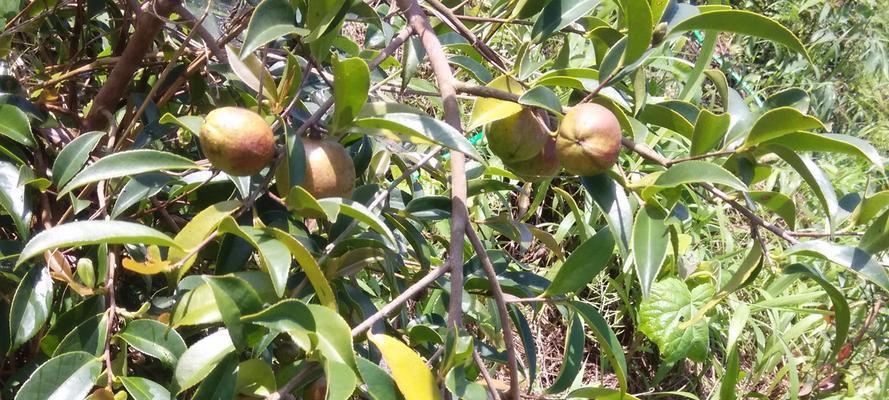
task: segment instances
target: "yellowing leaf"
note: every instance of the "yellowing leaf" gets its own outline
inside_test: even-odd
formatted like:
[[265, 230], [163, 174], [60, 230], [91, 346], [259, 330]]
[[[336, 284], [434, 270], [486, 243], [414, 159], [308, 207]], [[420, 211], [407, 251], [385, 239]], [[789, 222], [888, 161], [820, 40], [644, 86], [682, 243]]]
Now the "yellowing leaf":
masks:
[[393, 337], [380, 334], [369, 334], [368, 339], [378, 347], [390, 369], [397, 386], [407, 400], [435, 400], [440, 399], [439, 391], [434, 376], [421, 357], [409, 347]]
[[151, 275], [163, 272], [169, 271], [171, 266], [170, 262], [162, 259], [158, 246], [153, 245], [148, 247], [148, 253], [145, 261], [143, 262], [136, 261], [131, 258], [124, 258], [122, 261], [122, 265], [125, 269], [144, 275]]
[[171, 248], [169, 252], [169, 261], [172, 263], [183, 262], [178, 273], [180, 280], [196, 260], [196, 256], [191, 256], [187, 260], [182, 261], [213, 232], [222, 220], [230, 215], [240, 207], [240, 202], [233, 200], [217, 203], [201, 211], [175, 236], [174, 240], [182, 249], [177, 249]]
[[[472, 114], [469, 122], [467, 126], [467, 131], [471, 130], [497, 120], [505, 118], [520, 111], [522, 106], [514, 102], [507, 101], [490, 98], [479, 97], [474, 101]], [[524, 93], [524, 87], [517, 81], [508, 75], [503, 75], [491, 81], [487, 86], [492, 88], [507, 91], [519, 95]]]

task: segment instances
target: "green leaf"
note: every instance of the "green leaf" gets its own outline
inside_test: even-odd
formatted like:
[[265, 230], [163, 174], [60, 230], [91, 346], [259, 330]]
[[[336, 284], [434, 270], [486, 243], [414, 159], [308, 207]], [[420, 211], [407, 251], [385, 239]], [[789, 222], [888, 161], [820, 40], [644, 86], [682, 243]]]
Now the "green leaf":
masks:
[[315, 321], [312, 311], [303, 303], [294, 299], [285, 299], [257, 313], [251, 315], [243, 316], [241, 321], [264, 327], [270, 330], [281, 332], [285, 332], [293, 338], [294, 342], [304, 350], [311, 350], [312, 343], [309, 338], [309, 334], [315, 332], [316, 328]]
[[242, 394], [252, 397], [266, 397], [277, 390], [277, 385], [274, 372], [269, 364], [262, 360], [254, 358], [242, 362], [237, 366], [236, 392]]
[[40, 266], [29, 270], [19, 283], [9, 309], [9, 321], [11, 345], [10, 351], [14, 350], [32, 338], [43, 326], [49, 318], [53, 297], [53, 284], [48, 267]]
[[310, 283], [314, 288], [319, 301], [323, 305], [335, 310], [336, 308], [336, 299], [333, 290], [320, 267], [314, 257], [302, 243], [287, 233], [276, 228], [271, 228], [270, 232], [282, 243], [285, 245], [291, 254], [302, 269]]
[[[471, 131], [477, 128], [490, 123], [507, 117], [521, 111], [523, 106], [514, 102], [485, 97], [477, 97], [473, 103], [472, 113], [466, 127], [466, 131]], [[525, 89], [520, 82], [507, 75], [503, 75], [494, 79], [485, 86], [487, 87], [504, 91], [521, 96], [525, 91]]]
[[170, 237], [152, 228], [136, 223], [106, 220], [72, 222], [59, 225], [41, 232], [30, 240], [22, 251], [16, 264], [17, 266], [34, 257], [46, 251], [64, 247], [72, 247], [103, 243], [110, 244], [152, 244], [174, 248], [179, 247]]
[[351, 333], [351, 330], [348, 324], [336, 311], [326, 307], [312, 304], [306, 306], [311, 313], [315, 321], [315, 340], [318, 350], [323, 354], [326, 359], [337, 363], [344, 364], [353, 369], [355, 368], [355, 358]]
[[622, 392], [627, 390], [627, 376], [628, 370], [625, 356], [623, 352], [621, 343], [605, 319], [598, 311], [595, 307], [588, 303], [578, 301], [569, 302], [586, 323], [588, 327], [595, 337], [602, 351], [608, 359], [611, 367], [614, 371]]
[[393, 113], [380, 117], [372, 117], [355, 120], [354, 125], [361, 128], [368, 128], [358, 130], [359, 132], [417, 144], [438, 145], [454, 150], [459, 151], [476, 160], [485, 161], [473, 146], [459, 131], [442, 121], [427, 116], [410, 113]]
[[745, 141], [745, 146], [754, 146], [760, 143], [783, 136], [790, 133], [818, 129], [825, 129], [823, 123], [815, 117], [809, 116], [792, 107], [780, 107], [766, 112], [755, 121]]
[[386, 224], [376, 215], [370, 210], [360, 203], [342, 198], [327, 198], [318, 200], [319, 204], [324, 208], [328, 208], [339, 209], [340, 213], [358, 220], [366, 224], [374, 230], [381, 234], [392, 243], [396, 242], [395, 236]]
[[362, 357], [356, 357], [357, 367], [363, 381], [367, 386], [367, 391], [373, 400], [397, 400], [397, 396], [396, 385], [391, 376], [378, 365]]
[[174, 180], [172, 177], [161, 172], [151, 172], [134, 176], [124, 185], [116, 199], [111, 214], [112, 219], [117, 217], [133, 205], [158, 193], [169, 183]]
[[167, 170], [186, 170], [196, 168], [195, 164], [190, 160], [181, 156], [161, 151], [144, 149], [120, 152], [106, 156], [85, 168], [61, 189], [58, 195], [60, 197], [74, 189], [91, 183], [154, 171]]
[[765, 151], [774, 153], [790, 165], [796, 172], [800, 174], [815, 194], [827, 215], [832, 229], [833, 223], [833, 219], [839, 208], [837, 197], [832, 184], [826, 175], [810, 158], [800, 155], [785, 147], [778, 145], [769, 145], [761, 147]]
[[32, 134], [31, 129], [30, 122], [27, 115], [17, 107], [9, 104], [2, 104], [0, 107], [0, 135], [5, 136], [27, 147], [32, 148], [36, 146], [36, 142]]
[[700, 362], [706, 359], [709, 349], [709, 325], [706, 320], [699, 321], [686, 329], [680, 329], [679, 325], [684, 321], [693, 317], [699, 308], [713, 295], [714, 289], [709, 283], [704, 283], [689, 290], [685, 283], [675, 278], [668, 278], [657, 282], [652, 286], [650, 296], [642, 301], [639, 311], [640, 324], [639, 329], [650, 339], [657, 344], [662, 358], [668, 363], [679, 361], [687, 357], [692, 360]]
[[690, 155], [693, 156], [704, 154], [717, 148], [722, 144], [728, 131], [731, 120], [730, 114], [721, 114], [717, 115], [712, 113], [708, 110], [702, 109], [697, 118], [691, 138], [691, 144]]
[[482, 64], [469, 56], [459, 55], [453, 55], [448, 57], [448, 62], [461, 68], [470, 73], [473, 78], [481, 84], [488, 84], [493, 78], [493, 76], [489, 70]]
[[602, 229], [594, 236], [584, 242], [572, 252], [558, 270], [555, 276], [543, 294], [545, 296], [550, 296], [574, 292], [584, 287], [596, 277], [607, 265], [612, 256], [615, 244], [612, 233], [607, 229]]
[[628, 39], [624, 55], [624, 64], [628, 65], [639, 59], [649, 47], [652, 40], [652, 33], [654, 29], [654, 22], [652, 16], [652, 10], [648, 0], [619, 0], [622, 9], [624, 21], [627, 27], [627, 37]]
[[687, 118], [680, 113], [668, 107], [658, 104], [647, 104], [636, 117], [642, 122], [668, 129], [688, 138], [692, 138], [694, 134], [694, 126]]
[[183, 353], [176, 364], [173, 379], [177, 393], [181, 393], [204, 379], [219, 362], [227, 355], [235, 350], [228, 332], [223, 328], [214, 333], [197, 341]]
[[81, 399], [86, 397], [100, 373], [102, 369], [101, 359], [97, 358], [90, 354], [83, 352], [71, 352], [50, 359], [35, 370], [28, 379], [21, 387], [16, 395], [15, 400], [62, 400]]
[[807, 151], [816, 152], [825, 152], [846, 154], [859, 157], [871, 163], [879, 169], [883, 169], [883, 162], [878, 150], [872, 145], [866, 141], [852, 136], [839, 134], [818, 134], [806, 132], [796, 132], [787, 134], [771, 140], [764, 142], [763, 145], [775, 144], [780, 145], [797, 152], [803, 152]]
[[32, 212], [26, 185], [20, 184], [21, 170], [13, 163], [0, 158], [0, 210], [6, 213], [12, 221], [21, 240], [25, 240], [29, 237], [30, 231], [30, 223]]
[[633, 213], [627, 196], [622, 186], [607, 174], [603, 173], [592, 177], [582, 177], [581, 182], [604, 215], [606, 219], [622, 255], [627, 256], [630, 246], [630, 240], [633, 224]]
[[209, 235], [213, 233], [222, 220], [228, 217], [236, 211], [242, 205], [239, 201], [231, 200], [214, 204], [206, 208], [194, 216], [182, 229], [175, 237], [174, 241], [178, 244], [180, 248], [171, 248], [168, 255], [168, 260], [171, 264], [176, 263], [182, 263], [178, 271], [178, 278], [181, 279], [191, 267], [197, 259], [197, 254], [193, 255], [186, 260], [182, 261], [203, 243]]
[[784, 274], [802, 274], [816, 281], [827, 293], [831, 300], [834, 310], [836, 333], [833, 346], [833, 356], [836, 356], [847, 341], [850, 324], [850, 309], [847, 301], [840, 290], [834, 286], [818, 272], [814, 269], [807, 265], [799, 264], [793, 264], [784, 268]]
[[696, 30], [710, 30], [743, 34], [770, 40], [783, 45], [803, 55], [809, 60], [809, 56], [801, 41], [788, 29], [772, 19], [752, 12], [739, 10], [718, 10], [701, 13], [684, 20], [673, 27], [670, 34]]
[[857, 224], [868, 223], [884, 209], [889, 206], [889, 190], [876, 193], [870, 196], [866, 196], [860, 203], [854, 212], [854, 220]]
[[259, 229], [247, 226], [239, 226], [235, 220], [231, 217], [227, 217], [217, 226], [220, 232], [233, 234], [245, 240], [258, 250], [260, 257], [260, 267], [268, 273], [270, 277], [276, 293], [278, 297], [283, 296], [289, 273], [291, 261], [290, 254], [286, 246], [275, 238], [267, 229]]
[[520, 19], [526, 19], [535, 15], [543, 9], [551, 0], [517, 0], [512, 12], [512, 17]]
[[710, 162], [698, 160], [694, 160], [675, 164], [657, 178], [654, 185], [653, 189], [677, 187], [681, 185], [704, 182], [723, 185], [741, 191], [747, 190], [747, 186], [740, 180], [728, 171], [720, 166]]
[[226, 49], [229, 66], [236, 76], [246, 85], [253, 90], [258, 93], [261, 87], [264, 97], [275, 102], [277, 101], [277, 93], [274, 79], [271, 74], [258, 57], [252, 53], [242, 52], [234, 45], [228, 44]]
[[884, 290], [889, 291], [889, 276], [884, 268], [867, 252], [859, 248], [831, 243], [826, 241], [817, 240], [798, 243], [786, 250], [786, 255], [798, 255], [814, 257], [829, 261], [848, 268], [881, 287]]
[[602, 400], [639, 400], [638, 397], [625, 393], [619, 390], [607, 388], [595, 387], [585, 387], [583, 388], [579, 388], [569, 393], [566, 397], [572, 399], [578, 398]]
[[390, 369], [395, 382], [406, 400], [436, 400], [441, 398], [436, 380], [432, 373], [417, 353], [409, 347], [391, 336], [380, 334], [370, 334], [367, 338], [377, 346]]
[[560, 393], [570, 388], [571, 386], [583, 369], [585, 336], [583, 326], [581, 319], [578, 315], [574, 315], [567, 329], [565, 336], [564, 352], [562, 354], [560, 361], [561, 366], [558, 374], [550, 387], [546, 389], [546, 393], [553, 394]]
[[333, 67], [334, 80], [333, 84], [334, 98], [334, 110], [330, 124], [332, 132], [339, 132], [349, 126], [361, 110], [367, 99], [370, 86], [370, 74], [367, 63], [362, 58], [348, 58], [340, 61], [334, 57]]
[[107, 332], [107, 314], [103, 313], [94, 316], [84, 321], [66, 335], [54, 351], [53, 356], [75, 351], [80, 351], [90, 353], [96, 356], [100, 356], [104, 351]]
[[647, 297], [665, 259], [670, 239], [666, 222], [663, 216], [656, 215], [649, 207], [641, 207], [637, 214], [633, 227], [632, 239], [633, 257], [637, 275], [641, 285], [643, 297]]
[[53, 354], [55, 349], [64, 337], [81, 322], [105, 310], [104, 296], [97, 295], [89, 297], [61, 314], [57, 314], [53, 324], [43, 335], [40, 342], [40, 348], [46, 354]]
[[539, 43], [554, 33], [571, 24], [591, 11], [599, 2], [598, 0], [553, 0], [543, 8], [542, 12], [538, 17], [531, 31], [532, 42]]
[[525, 105], [544, 109], [554, 114], [559, 115], [562, 113], [562, 106], [558, 96], [550, 89], [544, 86], [537, 86], [522, 94], [518, 100], [519, 103]]
[[308, 43], [320, 38], [335, 21], [338, 14], [346, 2], [345, 0], [313, 0], [307, 2], [308, 8], [306, 19], [306, 25], [311, 31], [303, 40]]
[[132, 347], [141, 352], [156, 358], [165, 364], [171, 366], [175, 366], [180, 356], [186, 351], [187, 347], [185, 342], [176, 330], [158, 321], [147, 319], [140, 319], [129, 322], [123, 330], [116, 335], [119, 338], [127, 343]]
[[358, 378], [353, 370], [349, 365], [327, 359], [324, 364], [325, 375], [330, 381], [336, 383], [327, 385], [327, 400], [350, 400], [358, 384]]
[[171, 395], [167, 389], [161, 385], [148, 379], [134, 376], [120, 376], [119, 378], [129, 394], [135, 400], [171, 400]]
[[858, 247], [872, 254], [876, 254], [889, 248], [889, 211], [882, 214], [871, 222], [870, 226], [866, 230], [860, 240]]
[[174, 124], [187, 131], [193, 135], [198, 136], [200, 135], [201, 127], [204, 121], [204, 118], [200, 116], [175, 116], [169, 113], [166, 113], [159, 119], [159, 123], [164, 124]]
[[230, 334], [235, 347], [241, 349], [247, 347], [247, 342], [241, 320], [242, 315], [251, 314], [260, 310], [262, 305], [258, 295], [246, 282], [232, 275], [226, 276], [206, 276], [202, 277], [213, 293], [216, 305], [220, 312], [223, 321]]
[[795, 229], [796, 217], [796, 208], [795, 204], [791, 198], [779, 192], [757, 191], [752, 191], [747, 193], [751, 200], [761, 205], [770, 211], [781, 217], [790, 229]]
[[264, 0], [258, 4], [254, 10], [247, 28], [243, 46], [241, 50], [241, 55], [247, 55], [269, 42], [293, 33], [302, 33], [306, 31], [295, 27], [296, 16], [295, 11], [288, 0]]
[[90, 154], [95, 148], [106, 132], [94, 131], [80, 135], [65, 146], [59, 153], [53, 164], [52, 173], [53, 182], [56, 187], [62, 187], [81, 169], [88, 159]]
[[234, 352], [223, 357], [222, 360], [211, 366], [212, 370], [200, 383], [190, 400], [227, 400], [234, 399], [236, 394], [236, 388], [238, 361], [238, 355]]
[[714, 307], [731, 294], [742, 288], [751, 282], [762, 267], [763, 259], [763, 250], [757, 241], [753, 241], [750, 246], [750, 250], [740, 265], [729, 280], [709, 302], [699, 308], [692, 318], [684, 321], [680, 324], [679, 329], [683, 330], [703, 319], [708, 311]]

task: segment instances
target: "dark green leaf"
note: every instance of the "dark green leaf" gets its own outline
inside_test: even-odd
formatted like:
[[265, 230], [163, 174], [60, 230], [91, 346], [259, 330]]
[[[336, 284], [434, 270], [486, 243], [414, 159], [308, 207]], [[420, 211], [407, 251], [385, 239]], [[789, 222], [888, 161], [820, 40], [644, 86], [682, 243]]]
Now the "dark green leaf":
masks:
[[196, 168], [195, 164], [189, 159], [170, 153], [154, 150], [132, 150], [116, 153], [106, 156], [85, 168], [61, 189], [58, 195], [61, 196], [76, 188], [99, 181], [161, 170], [184, 170]]
[[177, 393], [181, 393], [204, 379], [221, 360], [227, 355], [235, 350], [228, 332], [223, 328], [214, 333], [199, 340], [186, 350], [177, 361], [173, 378]]
[[627, 391], [627, 376], [628, 370], [625, 356], [620, 342], [611, 328], [599, 311], [589, 303], [575, 301], [570, 303], [575, 310], [583, 319], [588, 327], [592, 332], [614, 371], [622, 391]]
[[185, 352], [187, 348], [184, 341], [176, 330], [164, 324], [154, 320], [144, 319], [132, 321], [120, 332], [116, 335], [121, 339], [137, 350], [158, 359], [165, 364], [171, 366], [175, 365], [180, 356]]
[[574, 315], [568, 327], [565, 337], [564, 351], [560, 360], [561, 367], [555, 380], [545, 392], [552, 394], [560, 393], [570, 388], [576, 377], [583, 370], [583, 361], [585, 337], [582, 320], [578, 315]]
[[623, 62], [628, 65], [633, 63], [641, 57], [649, 47], [652, 39], [652, 34], [654, 27], [654, 22], [652, 18], [652, 12], [650, 4], [648, 0], [619, 0], [623, 13], [623, 21], [627, 27], [627, 37], [628, 39]]
[[104, 351], [107, 332], [107, 324], [106, 313], [96, 315], [80, 324], [66, 335], [55, 350], [53, 356], [57, 356], [66, 353], [74, 351], [80, 351], [90, 353], [96, 356], [100, 356]]
[[111, 214], [112, 218], [115, 218], [132, 206], [140, 201], [148, 198], [157, 194], [169, 183], [174, 179], [170, 176], [160, 172], [150, 172], [143, 174], [133, 176], [121, 190], [114, 204]]
[[815, 257], [841, 265], [850, 269], [879, 286], [883, 289], [889, 291], [889, 278], [884, 267], [879, 264], [870, 254], [859, 248], [841, 245], [825, 241], [817, 240], [799, 243], [787, 249], [786, 255], [798, 255]]
[[52, 173], [53, 182], [56, 187], [62, 187], [79, 171], [88, 159], [90, 154], [105, 134], [105, 132], [96, 131], [83, 134], [79, 136], [66, 145], [59, 153], [53, 164]]
[[410, 113], [393, 113], [380, 117], [373, 117], [360, 119], [355, 121], [356, 126], [370, 129], [362, 132], [412, 143], [432, 145], [439, 145], [462, 152], [468, 156], [477, 160], [484, 161], [482, 157], [468, 140], [458, 131], [444, 122], [427, 116]]
[[35, 147], [36, 143], [31, 132], [30, 122], [27, 115], [17, 107], [9, 104], [2, 104], [0, 107], [0, 134], [28, 147]]
[[268, 231], [248, 226], [239, 226], [233, 218], [227, 216], [218, 226], [218, 231], [233, 234], [245, 240], [258, 250], [260, 257], [260, 263], [263, 269], [269, 274], [276, 293], [279, 297], [283, 296], [290, 269], [291, 261], [291, 256], [286, 246], [278, 240]]
[[99, 375], [102, 368], [101, 359], [97, 358], [90, 354], [82, 352], [71, 352], [50, 359], [35, 370], [19, 390], [15, 398], [17, 400], [57, 400], [80, 399], [86, 397]]
[[544, 86], [537, 86], [522, 94], [518, 100], [519, 103], [524, 105], [542, 108], [557, 115], [562, 113], [562, 106], [558, 96], [550, 89]]
[[804, 132], [796, 132], [787, 134], [771, 140], [764, 142], [763, 145], [775, 144], [783, 146], [797, 152], [804, 152], [808, 151], [817, 152], [824, 152], [848, 154], [859, 157], [871, 163], [879, 169], [883, 170], [883, 165], [882, 158], [876, 148], [866, 141], [849, 135], [833, 134], [819, 134]]
[[19, 283], [11, 304], [9, 314], [11, 349], [15, 349], [33, 337], [43, 326], [50, 316], [50, 309], [53, 297], [53, 284], [48, 267], [40, 266], [30, 269]]
[[241, 50], [242, 55], [251, 53], [266, 43], [293, 33], [298, 33], [302, 31], [295, 26], [296, 14], [290, 2], [286, 0], [264, 0], [258, 4], [254, 10], [247, 28], [243, 46]]
[[607, 265], [612, 256], [615, 244], [612, 234], [608, 229], [602, 229], [594, 236], [584, 242], [572, 252], [558, 270], [543, 295], [550, 296], [574, 292], [584, 287], [596, 277]]
[[809, 266], [801, 264], [793, 264], [788, 266], [784, 269], [784, 273], [789, 274], [802, 274], [816, 281], [828, 294], [833, 304], [836, 330], [836, 336], [834, 340], [833, 351], [835, 357], [841, 349], [847, 342], [850, 323], [850, 311], [849, 306], [842, 292], [834, 286], [817, 271]]
[[826, 175], [810, 158], [800, 155], [785, 147], [778, 145], [763, 146], [764, 151], [775, 153], [792, 167], [796, 172], [800, 174], [812, 190], [816, 195], [825, 211], [832, 227], [833, 223], [833, 219], [839, 208], [837, 197], [832, 184]]
[[598, 0], [552, 0], [544, 8], [542, 12], [538, 17], [531, 31], [532, 41], [537, 42], [542, 41], [554, 33], [571, 24], [589, 12], [598, 4]]
[[102, 243], [113, 244], [150, 244], [173, 247], [179, 247], [170, 237], [156, 230], [140, 224], [128, 222], [105, 220], [95, 220], [91, 221], [78, 221], [55, 226], [36, 235], [29, 241], [23, 250], [16, 265], [21, 265], [26, 261], [46, 251], [64, 247], [71, 247]]
[[791, 198], [779, 192], [756, 191], [752, 191], [747, 193], [750, 199], [761, 205], [770, 211], [775, 213], [782, 218], [790, 229], [794, 229], [796, 221], [796, 208], [795, 204]]

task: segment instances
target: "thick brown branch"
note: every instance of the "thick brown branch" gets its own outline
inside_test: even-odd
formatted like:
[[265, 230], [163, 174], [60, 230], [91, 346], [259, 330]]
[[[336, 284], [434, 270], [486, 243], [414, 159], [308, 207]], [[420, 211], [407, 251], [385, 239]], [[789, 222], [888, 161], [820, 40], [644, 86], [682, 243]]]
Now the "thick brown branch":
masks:
[[181, 4], [181, 0], [155, 0], [144, 4], [141, 12], [138, 17], [135, 30], [128, 40], [128, 44], [123, 53], [94, 100], [88, 116], [85, 121], [86, 131], [93, 130], [100, 130], [108, 126], [109, 122], [104, 112], [114, 113], [134, 74], [141, 65], [141, 60], [149, 50], [164, 24], [163, 18], [167, 17]]

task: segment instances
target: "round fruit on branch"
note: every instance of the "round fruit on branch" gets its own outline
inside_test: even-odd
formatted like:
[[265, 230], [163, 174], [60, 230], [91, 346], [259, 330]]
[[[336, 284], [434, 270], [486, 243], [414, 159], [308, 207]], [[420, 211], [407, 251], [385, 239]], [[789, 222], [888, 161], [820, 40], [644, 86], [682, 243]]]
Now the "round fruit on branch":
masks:
[[585, 103], [573, 107], [565, 116], [559, 127], [556, 142], [556, 149], [562, 165], [568, 172], [582, 176], [589, 176], [598, 174], [608, 169], [616, 163], [621, 145], [621, 128], [617, 119], [611, 111], [601, 105], [593, 103]]
[[306, 163], [305, 178], [302, 186], [316, 198], [337, 197], [349, 198], [354, 188], [356, 173], [354, 163], [348, 152], [342, 145], [335, 141], [303, 138], [302, 141], [305, 152]]
[[530, 182], [538, 182], [551, 177], [560, 171], [560, 163], [556, 149], [556, 142], [552, 138], [548, 138], [543, 147], [535, 156], [527, 160], [514, 163], [504, 163], [507, 169], [515, 174], [523, 180]]
[[213, 166], [229, 175], [238, 176], [249, 176], [257, 174], [273, 159], [275, 152], [275, 140], [271, 127], [260, 115], [248, 109], [236, 107], [223, 107], [211, 111], [206, 117], [201, 127], [200, 140], [201, 149]]
[[525, 108], [518, 112], [491, 123], [486, 130], [486, 136], [489, 149], [505, 163], [515, 163], [530, 159], [540, 153], [550, 135], [547, 129], [530, 108]]

